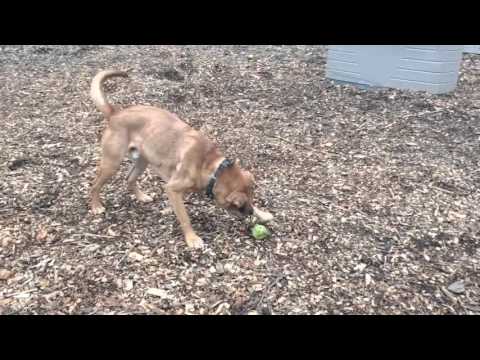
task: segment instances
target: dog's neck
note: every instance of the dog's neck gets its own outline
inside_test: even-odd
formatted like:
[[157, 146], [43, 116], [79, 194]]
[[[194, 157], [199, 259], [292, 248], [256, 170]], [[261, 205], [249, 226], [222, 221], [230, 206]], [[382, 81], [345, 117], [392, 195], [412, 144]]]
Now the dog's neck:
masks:
[[220, 155], [220, 156], [210, 163], [207, 167], [207, 172], [208, 176], [212, 176], [216, 171], [224, 160], [226, 159], [225, 157]]
[[203, 164], [203, 170], [204, 174], [208, 177], [214, 172], [225, 158], [218, 149], [215, 144], [214, 144], [209, 141], [207, 141], [205, 145], [205, 152]]
[[215, 198], [214, 191], [215, 186], [219, 179], [222, 173], [232, 167], [235, 164], [233, 162], [224, 158], [223, 159], [218, 165], [214, 171], [212, 175], [210, 175], [208, 183], [206, 189], [206, 195], [212, 199], [214, 199]]
[[202, 174], [202, 179], [199, 187], [202, 189], [206, 189], [209, 183], [211, 178], [214, 174], [220, 165], [225, 159], [225, 158], [214, 144], [210, 142], [206, 142], [206, 146], [203, 165]]

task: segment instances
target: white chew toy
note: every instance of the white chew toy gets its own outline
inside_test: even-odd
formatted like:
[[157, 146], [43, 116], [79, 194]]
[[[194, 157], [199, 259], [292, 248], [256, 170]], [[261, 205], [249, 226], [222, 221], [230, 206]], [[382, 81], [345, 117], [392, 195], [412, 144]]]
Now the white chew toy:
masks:
[[254, 210], [254, 214], [260, 221], [261, 222], [265, 223], [270, 221], [273, 220], [273, 216], [271, 213], [264, 211], [261, 210], [255, 207], [253, 207]]

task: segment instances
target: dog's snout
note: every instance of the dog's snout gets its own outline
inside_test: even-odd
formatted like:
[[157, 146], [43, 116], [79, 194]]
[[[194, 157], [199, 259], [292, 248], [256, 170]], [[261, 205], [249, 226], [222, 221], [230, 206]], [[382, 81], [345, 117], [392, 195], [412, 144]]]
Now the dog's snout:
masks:
[[240, 210], [243, 214], [249, 216], [253, 214], [253, 207], [246, 205], [244, 205]]

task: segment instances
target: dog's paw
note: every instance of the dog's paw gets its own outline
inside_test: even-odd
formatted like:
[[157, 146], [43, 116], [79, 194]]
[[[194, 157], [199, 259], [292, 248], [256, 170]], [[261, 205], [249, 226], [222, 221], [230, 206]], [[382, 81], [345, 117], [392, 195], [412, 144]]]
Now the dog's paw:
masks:
[[144, 203], [148, 203], [153, 201], [153, 198], [150, 196], [142, 192], [141, 192], [137, 194], [136, 199], [141, 202]]
[[192, 234], [188, 236], [186, 236], [186, 240], [187, 244], [190, 248], [194, 248], [198, 249], [203, 248], [204, 244], [203, 240], [198, 236], [196, 234]]

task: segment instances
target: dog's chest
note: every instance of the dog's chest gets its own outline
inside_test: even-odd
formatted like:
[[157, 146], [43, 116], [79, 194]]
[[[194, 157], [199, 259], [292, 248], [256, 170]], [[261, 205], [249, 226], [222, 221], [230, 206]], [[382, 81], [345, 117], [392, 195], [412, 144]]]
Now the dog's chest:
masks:
[[153, 170], [161, 177], [163, 181], [168, 182], [175, 170], [175, 165], [174, 165], [167, 163], [158, 163], [152, 165]]

